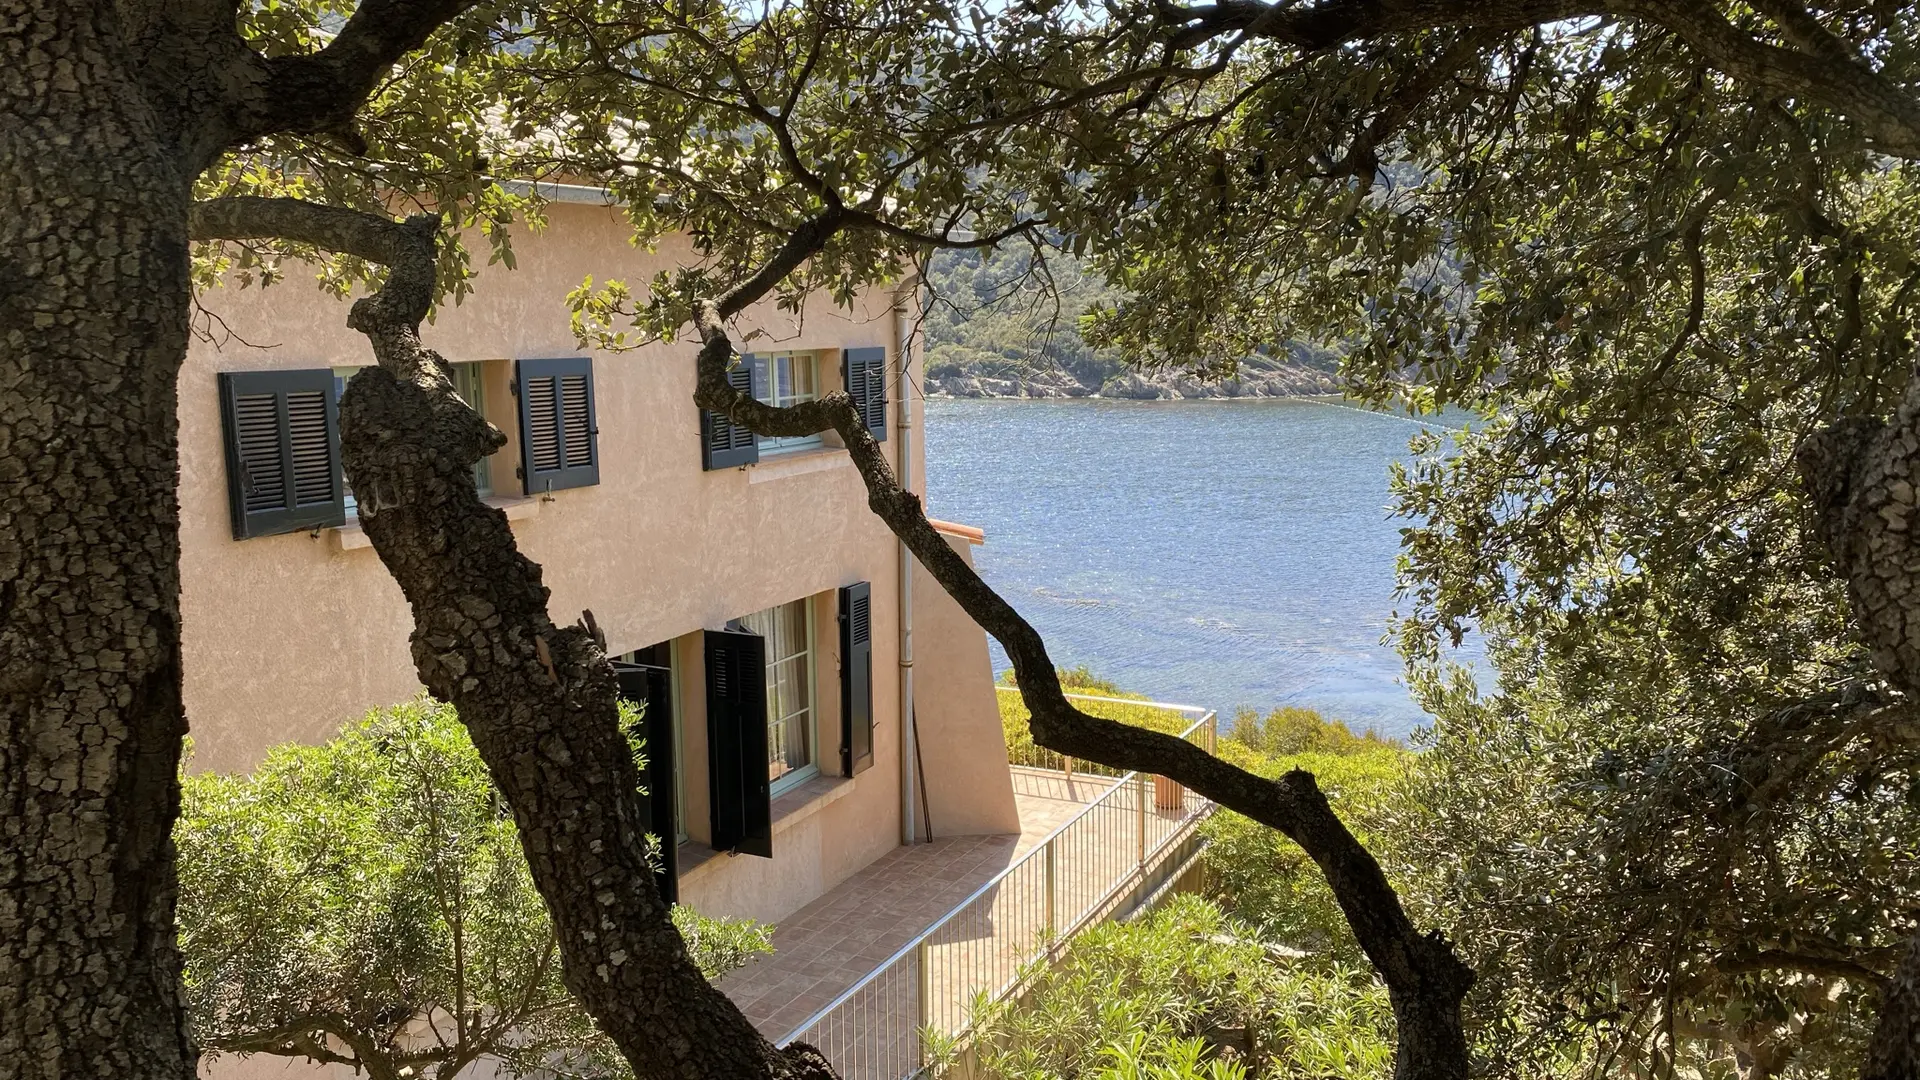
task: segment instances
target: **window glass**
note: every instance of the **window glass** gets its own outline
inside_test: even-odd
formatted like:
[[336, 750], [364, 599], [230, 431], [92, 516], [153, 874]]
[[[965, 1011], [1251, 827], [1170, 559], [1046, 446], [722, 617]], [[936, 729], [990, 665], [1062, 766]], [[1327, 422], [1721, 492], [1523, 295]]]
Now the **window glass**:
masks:
[[766, 639], [766, 670], [769, 773], [775, 795], [816, 774], [812, 654], [813, 631], [809, 601], [803, 599], [753, 614], [739, 620], [744, 628]]
[[[819, 397], [819, 356], [809, 352], [755, 354], [755, 387], [760, 400], [768, 404], [783, 407], [815, 400]], [[809, 436], [764, 438], [759, 443], [762, 455], [824, 446], [823, 434]]]

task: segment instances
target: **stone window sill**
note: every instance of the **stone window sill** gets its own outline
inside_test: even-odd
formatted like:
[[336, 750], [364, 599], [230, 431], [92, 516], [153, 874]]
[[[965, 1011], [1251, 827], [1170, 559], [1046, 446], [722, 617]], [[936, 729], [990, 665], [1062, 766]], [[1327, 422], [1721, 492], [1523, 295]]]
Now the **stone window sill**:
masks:
[[[855, 783], [852, 779], [838, 776], [817, 776], [774, 798], [771, 805], [772, 829], [776, 852], [780, 851], [778, 839], [781, 834], [852, 792]], [[726, 854], [699, 842], [691, 840], [680, 845], [678, 851], [679, 881], [687, 882], [713, 866], [723, 862]]]
[[[538, 515], [543, 500], [537, 497], [489, 496], [481, 500], [488, 505], [502, 510], [510, 521], [523, 520]], [[357, 516], [350, 516], [346, 524], [325, 530], [331, 534], [335, 550], [346, 551], [372, 547], [371, 543], [358, 523]]]

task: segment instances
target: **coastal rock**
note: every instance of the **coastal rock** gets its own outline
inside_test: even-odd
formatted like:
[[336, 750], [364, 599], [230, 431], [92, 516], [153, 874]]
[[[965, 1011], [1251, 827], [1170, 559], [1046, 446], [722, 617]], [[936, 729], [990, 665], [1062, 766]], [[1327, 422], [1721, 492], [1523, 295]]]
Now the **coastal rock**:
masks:
[[1247, 363], [1236, 378], [1206, 381], [1186, 371], [1124, 372], [1097, 386], [1085, 385], [1063, 370], [1042, 371], [1014, 379], [970, 374], [930, 378], [925, 382], [925, 391], [931, 397], [1060, 399], [1096, 396], [1115, 399], [1152, 400], [1277, 397], [1337, 393], [1341, 389], [1335, 373], [1301, 366], [1256, 367]]

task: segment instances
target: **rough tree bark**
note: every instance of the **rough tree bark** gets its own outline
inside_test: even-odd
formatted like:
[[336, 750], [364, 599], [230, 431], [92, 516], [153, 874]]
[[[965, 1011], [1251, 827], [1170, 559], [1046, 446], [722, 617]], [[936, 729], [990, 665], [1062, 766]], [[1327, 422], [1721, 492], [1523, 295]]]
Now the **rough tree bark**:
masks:
[[578, 626], [554, 625], [540, 567], [520, 554], [503, 512], [479, 500], [472, 466], [504, 443], [504, 436], [456, 396], [443, 358], [422, 345], [417, 330], [434, 297], [437, 218], [423, 215], [400, 224], [357, 212], [280, 199], [230, 198], [195, 207], [194, 235], [207, 239], [286, 238], [357, 255], [390, 268], [384, 288], [352, 305], [349, 323], [369, 337], [377, 364], [352, 378], [340, 405], [343, 457], [365, 531], [413, 609], [412, 656], [428, 691], [454, 705], [513, 812], [535, 882], [553, 917], [567, 984], [643, 1078], [832, 1078], [831, 1066], [809, 1046], [775, 1049], [728, 998], [706, 982], [692, 962], [646, 863], [640, 776], [617, 722], [615, 677], [589, 615]]
[[[1798, 448], [1798, 461], [1813, 510], [1813, 524], [1847, 583], [1854, 619], [1878, 669], [1893, 686], [1909, 695], [1920, 693], [1920, 495], [1920, 369], [1916, 368], [1892, 419], [1848, 416], [1813, 434]], [[1883, 986], [1882, 1012], [1862, 1072], [1862, 1080], [1920, 1080], [1920, 930], [1916, 930], [1902, 961]]]
[[1275, 781], [1238, 769], [1179, 738], [1084, 714], [1065, 698], [1041, 636], [961, 559], [930, 524], [916, 495], [904, 489], [847, 394], [837, 391], [811, 403], [779, 409], [730, 387], [725, 374], [737, 356], [725, 326], [770, 284], [791, 272], [846, 220], [834, 205], [820, 216], [795, 233], [780, 254], [739, 287], [699, 307], [695, 325], [703, 340], [694, 401], [764, 436], [805, 436], [832, 428], [841, 436], [868, 489], [869, 505], [971, 617], [1001, 642], [1014, 666], [1036, 743], [1066, 755], [1119, 768], [1163, 775], [1289, 836], [1318, 863], [1357, 939], [1388, 987], [1397, 1023], [1396, 1080], [1463, 1080], [1468, 1074], [1468, 1049], [1460, 1008], [1474, 975], [1439, 934], [1423, 934], [1414, 926], [1377, 862], [1331, 809], [1311, 774], [1297, 769]]
[[184, 717], [181, 701], [175, 382], [187, 349], [190, 294], [187, 227], [192, 182], [229, 146], [278, 130], [332, 130], [349, 118], [393, 61], [472, 0], [369, 0], [327, 48], [308, 56], [266, 59], [239, 37], [232, 0], [0, 0], [0, 323], [0, 1077], [193, 1077], [196, 1061], [186, 1027], [174, 925], [176, 878], [171, 838]]
[[160, 122], [125, 71], [110, 9], [77, 4], [8, 0], [0, 10], [0, 237], [0, 1076], [192, 1076], [194, 1058], [185, 1026], [173, 925], [175, 874], [169, 830], [177, 811], [176, 767], [185, 726], [180, 701], [174, 379], [187, 345], [187, 181]]

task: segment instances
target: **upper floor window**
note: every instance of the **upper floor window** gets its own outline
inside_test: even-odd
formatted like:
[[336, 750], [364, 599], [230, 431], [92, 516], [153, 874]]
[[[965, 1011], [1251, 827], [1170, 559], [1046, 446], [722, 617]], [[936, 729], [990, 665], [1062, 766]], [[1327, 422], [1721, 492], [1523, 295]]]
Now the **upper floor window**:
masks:
[[[812, 352], [787, 352], [753, 355], [753, 385], [756, 398], [770, 405], [784, 407], [816, 400], [819, 396], [819, 355]], [[766, 455], [824, 446], [823, 434], [806, 436], [764, 438], [759, 441], [760, 453]]]
[[[453, 388], [471, 407], [483, 417], [489, 416], [485, 394], [484, 361], [451, 363]], [[490, 457], [484, 457], [473, 467], [477, 492], [483, 499], [493, 493]], [[344, 393], [346, 383], [360, 370], [361, 366], [337, 366], [332, 369], [335, 401]], [[347, 514], [357, 515], [357, 503], [349, 487], [345, 499]]]

